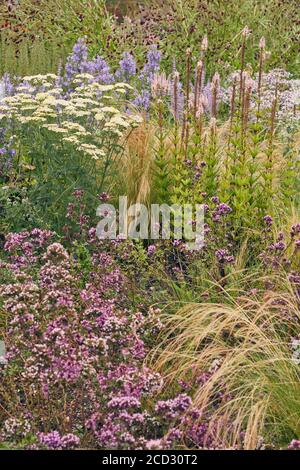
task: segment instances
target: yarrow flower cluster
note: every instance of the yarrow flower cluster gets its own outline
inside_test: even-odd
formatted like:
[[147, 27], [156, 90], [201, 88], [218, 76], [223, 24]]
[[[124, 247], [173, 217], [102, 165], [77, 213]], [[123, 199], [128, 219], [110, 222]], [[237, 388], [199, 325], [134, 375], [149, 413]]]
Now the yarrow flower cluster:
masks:
[[[126, 83], [119, 83], [108, 85], [102, 85], [96, 82], [89, 83], [93, 77], [87, 73], [82, 73], [74, 76], [73, 82], [75, 86], [73, 92], [67, 97], [61, 99], [62, 89], [56, 86], [57, 76], [50, 74], [43, 76], [24, 77], [15, 94], [2, 99], [0, 110], [0, 121], [5, 122], [9, 128], [13, 126], [16, 133], [18, 127], [33, 126], [42, 133], [46, 131], [59, 138], [66, 145], [70, 145], [77, 151], [89, 156], [95, 160], [101, 160], [106, 156], [107, 148], [124, 136], [129, 129], [138, 126], [141, 121], [140, 116], [126, 113], [122, 103], [124, 95], [131, 87]], [[14, 150], [10, 149], [12, 142], [7, 147], [3, 147], [2, 151], [14, 156]], [[111, 101], [118, 105], [112, 107]]]

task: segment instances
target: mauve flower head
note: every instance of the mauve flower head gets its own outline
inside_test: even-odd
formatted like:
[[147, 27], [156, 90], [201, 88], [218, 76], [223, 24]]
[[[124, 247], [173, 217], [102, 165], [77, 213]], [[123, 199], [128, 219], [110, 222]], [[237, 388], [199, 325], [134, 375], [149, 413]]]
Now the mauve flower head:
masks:
[[298, 223], [292, 226], [290, 234], [293, 239], [297, 234], [299, 234], [300, 232], [300, 223]]
[[156, 251], [156, 246], [154, 245], [149, 245], [147, 252], [149, 256], [153, 255]]
[[231, 254], [230, 256], [227, 249], [219, 249], [215, 251], [215, 255], [217, 259], [220, 263], [229, 263], [229, 264], [234, 262], [234, 258]]
[[78, 446], [80, 442], [80, 440], [78, 437], [71, 433], [61, 436], [58, 431], [54, 431], [47, 433], [38, 433], [37, 437], [41, 444], [48, 449], [54, 450], [59, 449], [61, 450], [66, 449], [71, 449]]
[[167, 78], [165, 73], [155, 73], [151, 82], [151, 92], [153, 97], [156, 98], [161, 98], [167, 95], [170, 91], [170, 80], [168, 79]]
[[293, 450], [300, 450], [300, 440], [293, 439], [290, 443], [288, 447], [288, 449]]
[[242, 33], [242, 35], [245, 39], [246, 38], [251, 34], [251, 31], [247, 25], [243, 28]]
[[161, 413], [168, 418], [174, 419], [178, 417], [184, 413], [191, 406], [192, 402], [191, 398], [186, 394], [182, 394], [173, 399], [158, 402], [155, 408], [156, 412]]
[[205, 35], [202, 40], [201, 46], [201, 50], [204, 52], [206, 52], [208, 48], [208, 39], [207, 35]]
[[291, 272], [288, 277], [288, 278], [291, 283], [296, 285], [300, 285], [300, 276], [299, 274], [295, 272]]
[[266, 44], [265, 37], [262, 36], [260, 39], [259, 44], [259, 48], [261, 49], [265, 49]]
[[102, 192], [100, 195], [100, 201], [102, 202], [106, 202], [108, 201], [110, 197], [108, 193], [106, 192]]
[[286, 247], [286, 244], [282, 241], [277, 241], [273, 246], [275, 250], [282, 251], [284, 251]]
[[269, 215], [267, 215], [263, 217], [263, 220], [268, 227], [272, 226], [273, 222], [273, 218]]

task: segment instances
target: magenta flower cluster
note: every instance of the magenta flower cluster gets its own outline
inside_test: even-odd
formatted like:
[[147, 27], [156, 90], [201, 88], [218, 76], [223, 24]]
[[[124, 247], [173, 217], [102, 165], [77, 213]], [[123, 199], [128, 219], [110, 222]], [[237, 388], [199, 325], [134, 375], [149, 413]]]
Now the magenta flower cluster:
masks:
[[[149, 368], [144, 360], [149, 348], [143, 337], [151, 337], [162, 326], [155, 310], [150, 311], [148, 315], [130, 310], [126, 305], [127, 280], [112, 257], [95, 244], [90, 246], [91, 270], [87, 280], [78, 260], [57, 241], [53, 232], [36, 230], [9, 234], [5, 242], [6, 259], [1, 262], [1, 271], [6, 273], [6, 281], [0, 287], [0, 300], [7, 321], [6, 350], [6, 365], [0, 369], [0, 401], [8, 411], [0, 414], [1, 440], [18, 444], [27, 439], [29, 448], [68, 449], [78, 447], [108, 449], [129, 449], [174, 448], [182, 436], [183, 417], [194, 413], [191, 398], [185, 393], [166, 398], [163, 391], [164, 378]], [[14, 407], [14, 419], [10, 415], [10, 409], [17, 402], [19, 407]], [[191, 426], [191, 418], [185, 422]]]

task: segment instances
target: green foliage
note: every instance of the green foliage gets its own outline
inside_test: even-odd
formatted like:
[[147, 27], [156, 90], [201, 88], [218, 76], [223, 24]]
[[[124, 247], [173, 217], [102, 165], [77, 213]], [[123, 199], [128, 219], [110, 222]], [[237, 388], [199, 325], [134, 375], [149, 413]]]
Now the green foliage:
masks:
[[5, 72], [20, 75], [30, 75], [39, 73], [56, 72], [59, 63], [63, 62], [78, 38], [86, 36], [88, 42], [93, 53], [106, 48], [111, 30], [112, 20], [105, 7], [105, 0], [21, 0], [15, 8], [10, 9], [5, 1], [0, 7], [0, 14], [1, 22], [4, 26], [1, 30], [0, 39], [0, 76]]
[[[285, 65], [290, 72], [297, 72], [299, 65], [298, 40], [299, 39], [298, 4], [297, 0], [286, 2], [278, 0], [272, 2], [257, 0], [244, 0], [240, 2], [233, 0], [189, 0], [163, 1], [157, 0], [148, 2], [148, 8], [144, 17], [153, 17], [154, 21], [149, 23], [149, 29], [153, 35], [159, 37], [165, 63], [171, 69], [174, 53], [176, 51], [178, 67], [181, 72], [184, 68], [184, 57], [186, 49], [190, 47], [194, 56], [199, 57], [202, 39], [204, 35], [208, 34], [207, 71], [210, 76], [215, 70], [217, 65], [220, 73], [228, 72], [228, 68], [235, 71], [239, 66], [240, 33], [247, 24], [253, 35], [252, 40], [252, 49], [257, 44], [261, 36], [265, 36], [271, 55], [269, 62], [271, 68]], [[251, 53], [246, 52], [245, 63], [250, 63], [252, 67], [256, 68], [256, 62]], [[143, 26], [147, 29], [147, 20]], [[146, 29], [144, 35], [150, 34]]]
[[170, 190], [172, 182], [170, 178], [170, 169], [172, 162], [169, 161], [168, 156], [168, 145], [167, 141], [168, 135], [168, 127], [164, 126], [163, 117], [163, 103], [159, 101], [157, 104], [158, 112], [158, 121], [157, 140], [157, 144], [155, 150], [155, 158], [154, 162], [155, 164], [153, 185], [155, 190], [154, 198], [156, 202], [161, 204], [170, 202], [169, 201]]
[[[31, 106], [26, 106], [23, 93], [17, 94], [12, 98], [6, 98], [7, 105], [18, 100], [18, 112], [13, 111], [12, 119], [7, 120], [8, 128], [13, 135], [18, 150], [14, 158], [14, 169], [6, 185], [13, 192], [7, 199], [4, 210], [7, 220], [11, 220], [10, 202], [13, 197], [13, 209], [16, 215], [20, 212], [21, 218], [15, 217], [15, 229], [20, 228], [26, 220], [29, 225], [34, 221], [44, 220], [44, 225], [50, 225], [53, 229], [61, 231], [63, 227], [68, 205], [75, 190], [79, 188], [84, 190], [85, 202], [89, 209], [89, 215], [94, 215], [98, 206], [98, 195], [108, 189], [109, 181], [113, 180], [116, 170], [115, 160], [121, 157], [123, 152], [122, 141], [126, 140], [127, 132], [137, 125], [134, 115], [122, 114], [116, 107], [102, 106], [97, 97], [99, 92], [87, 84], [77, 88], [69, 101], [54, 98], [49, 91], [54, 85], [44, 78], [48, 86], [48, 92], [25, 97], [31, 99]], [[122, 110], [122, 99], [123, 85], [112, 85], [114, 100]], [[25, 204], [25, 220], [22, 211], [24, 207], [24, 191], [26, 191]], [[18, 198], [17, 188], [22, 189]], [[76, 105], [80, 101], [80, 110]], [[27, 206], [33, 210], [26, 211]], [[35, 76], [31, 79], [35, 84]], [[103, 100], [109, 99], [109, 94]], [[124, 127], [129, 130], [124, 133]], [[32, 212], [27, 219], [28, 212]]]

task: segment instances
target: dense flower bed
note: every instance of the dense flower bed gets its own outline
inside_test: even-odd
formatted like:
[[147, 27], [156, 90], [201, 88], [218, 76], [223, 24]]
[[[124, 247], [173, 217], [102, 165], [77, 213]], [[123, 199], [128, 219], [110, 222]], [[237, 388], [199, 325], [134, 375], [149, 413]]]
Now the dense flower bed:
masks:
[[6, 365], [1, 367], [1, 439], [8, 445], [24, 446], [30, 448], [68, 449], [80, 446], [107, 449], [160, 449], [173, 448], [185, 432], [191, 443], [205, 445], [206, 421], [198, 421], [201, 415], [193, 408], [191, 398], [183, 391], [172, 398], [165, 397], [163, 377], [146, 366], [143, 362], [151, 344], [161, 327], [160, 319], [155, 309], [150, 309], [147, 315], [129, 308], [126, 296], [128, 287], [125, 277], [112, 257], [95, 242], [93, 229], [89, 233], [90, 266], [91, 272], [87, 277], [81, 264], [57, 241], [54, 233], [36, 229], [31, 231], [8, 235], [5, 246], [8, 258], [0, 264], [6, 282], [0, 288], [1, 305], [7, 316], [6, 351]]
[[[79, 445], [106, 448], [150, 448], [153, 439], [157, 439], [157, 445], [171, 445], [178, 436], [176, 424], [182, 413], [192, 404], [187, 396], [179, 395], [175, 402], [161, 401], [156, 396], [162, 386], [162, 378], [142, 364], [147, 350], [144, 343], [144, 334], [155, 335], [160, 322], [152, 315], [146, 318], [140, 312], [133, 312], [123, 307], [126, 281], [110, 256], [97, 249], [91, 255], [91, 274], [85, 282], [80, 267], [59, 242], [55, 242], [53, 233], [39, 230], [8, 235], [5, 248], [9, 255], [9, 261], [0, 265], [10, 279], [1, 289], [1, 298], [4, 302], [3, 307], [8, 314], [7, 349], [7, 364], [1, 374], [1, 394], [3, 399], [7, 393], [11, 393], [11, 401], [5, 404], [6, 414], [3, 425], [2, 440], [18, 443], [19, 438], [50, 448], [68, 448]], [[170, 411], [170, 418], [163, 426], [158, 413], [165, 408]], [[18, 413], [13, 418], [9, 418], [13, 406], [18, 406]], [[156, 412], [154, 403], [150, 405], [149, 400], [156, 402]], [[33, 403], [39, 403], [38, 409]]]
[[[280, 448], [299, 449], [300, 344], [299, 311], [300, 288], [299, 153], [300, 81], [283, 69], [268, 69], [269, 54], [263, 36], [254, 48], [255, 72], [247, 62], [251, 32], [247, 26], [239, 32], [240, 54], [230, 69], [216, 64], [216, 72], [211, 74], [208, 37], [204, 35], [196, 52], [189, 48], [171, 64], [158, 44], [151, 42], [145, 56], [123, 48], [116, 62], [94, 52], [88, 37], [80, 38], [56, 73], [20, 76], [3, 75], [0, 84], [0, 444], [5, 448], [32, 449], [219, 449], [251, 449]], [[134, 240], [116, 232], [114, 240], [99, 240], [95, 227], [100, 218], [114, 212], [116, 227], [122, 214], [131, 222], [134, 213], [121, 214], [117, 199], [125, 194], [138, 214], [141, 202], [144, 209], [164, 204], [170, 211], [170, 220], [156, 219], [155, 231], [146, 237], [136, 228]], [[192, 251], [188, 236], [197, 225], [196, 214], [202, 204], [204, 244]], [[192, 215], [179, 238], [175, 234], [175, 216], [187, 203]]]

